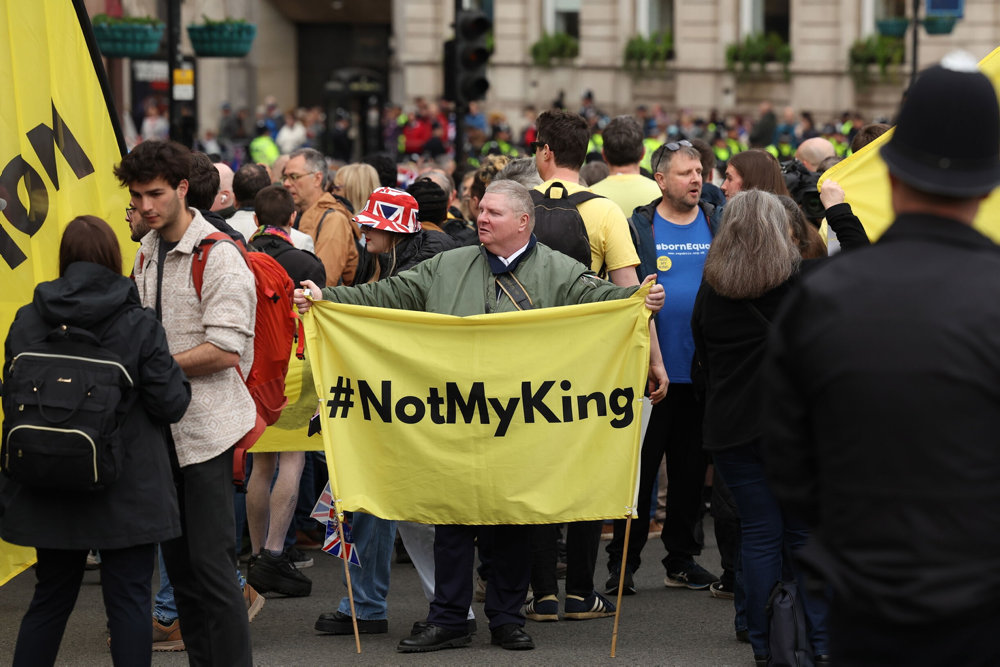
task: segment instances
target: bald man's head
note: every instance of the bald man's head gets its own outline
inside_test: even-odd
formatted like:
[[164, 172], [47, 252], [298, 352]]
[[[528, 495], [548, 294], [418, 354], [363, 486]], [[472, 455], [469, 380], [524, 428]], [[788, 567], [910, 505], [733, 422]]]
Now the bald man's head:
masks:
[[810, 171], [817, 171], [820, 163], [828, 157], [835, 155], [835, 149], [831, 142], [824, 138], [820, 137], [815, 137], [802, 142], [797, 149], [795, 157]]
[[230, 167], [224, 163], [214, 163], [215, 168], [219, 172], [220, 180], [219, 190], [211, 208], [212, 211], [218, 211], [235, 206], [235, 198], [233, 192], [233, 183], [234, 173]]

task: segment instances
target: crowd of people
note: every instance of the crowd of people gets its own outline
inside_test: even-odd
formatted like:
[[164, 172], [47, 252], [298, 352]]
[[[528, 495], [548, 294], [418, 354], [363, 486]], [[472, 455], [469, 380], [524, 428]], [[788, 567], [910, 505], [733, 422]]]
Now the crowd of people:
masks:
[[[643, 437], [636, 512], [640, 527], [625, 544], [626, 521], [608, 526], [606, 573], [595, 586], [604, 523], [529, 526], [428, 526], [355, 513], [348, 520], [364, 567], [351, 569], [352, 598], [317, 616], [316, 631], [339, 635], [388, 633], [390, 571], [397, 538], [418, 572], [430, 610], [397, 645], [402, 654], [466, 646], [478, 628], [472, 602], [482, 597], [492, 643], [510, 651], [535, 648], [525, 621], [590, 620], [615, 615], [614, 596], [640, 593], [635, 583], [659, 485], [667, 503], [660, 533], [664, 586], [702, 591], [732, 603], [733, 631], [760, 667], [778, 662], [778, 635], [767, 609], [776, 585], [798, 581], [805, 652], [815, 664], [997, 664], [998, 537], [988, 510], [1000, 477], [995, 438], [1000, 363], [991, 301], [998, 249], [970, 226], [980, 204], [1000, 180], [1000, 113], [990, 80], [960, 60], [924, 72], [901, 107], [896, 133], [883, 148], [897, 221], [874, 246], [836, 181], [815, 187], [821, 171], [889, 129], [851, 115], [818, 129], [811, 115], [762, 105], [755, 123], [736, 115], [701, 119], [638, 107], [633, 114], [607, 117], [586, 93], [578, 111], [525, 109], [525, 130], [515, 141], [505, 118], [468, 109], [468, 163], [454, 165], [454, 111], [419, 99], [413, 113], [386, 109], [385, 150], [357, 160], [318, 151], [320, 119], [279, 112], [273, 100], [237, 169], [224, 149], [211, 156], [163, 139], [142, 140], [113, 170], [131, 198], [126, 217], [135, 247], [122, 249], [106, 221], [82, 215], [63, 231], [58, 279], [40, 284], [9, 330], [3, 369], [60, 323], [89, 329], [122, 357], [138, 391], [121, 425], [127, 448], [120, 481], [75, 501], [78, 520], [54, 533], [45, 517], [60, 512], [60, 499], [11, 479], [0, 481], [0, 538], [38, 549], [37, 587], [18, 634], [14, 665], [53, 664], [92, 549], [99, 558], [114, 664], [150, 664], [150, 650], [187, 650], [192, 665], [252, 665], [250, 622], [269, 596], [310, 596], [309, 565], [323, 535], [309, 514], [324, 485], [325, 459], [318, 453], [253, 454], [246, 494], [232, 492], [233, 450], [258, 419], [243, 378], [254, 363], [255, 289], [245, 250], [266, 253], [288, 274], [300, 313], [318, 300], [466, 316], [625, 298], [650, 281], [649, 423]], [[571, 235], [551, 219], [550, 200], [567, 199], [590, 247], [574, 260]], [[702, 562], [706, 490], [721, 558], [719, 565]], [[987, 136], [975, 142], [946, 122], [958, 108]], [[204, 239], [221, 231], [225, 237], [202, 259]], [[161, 583], [154, 602], [151, 580], [158, 552]], [[121, 275], [122, 255], [133, 256], [131, 278]], [[203, 282], [191, 281], [193, 264], [203, 261]]]

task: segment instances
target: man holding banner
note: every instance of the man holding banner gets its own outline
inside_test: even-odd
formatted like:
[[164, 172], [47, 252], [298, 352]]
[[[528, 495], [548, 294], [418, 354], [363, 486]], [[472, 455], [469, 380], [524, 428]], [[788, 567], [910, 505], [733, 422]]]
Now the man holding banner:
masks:
[[[538, 243], [533, 235], [534, 207], [527, 189], [512, 181], [501, 180], [490, 184], [480, 204], [479, 237], [483, 247], [466, 247], [442, 253], [398, 276], [358, 287], [319, 288], [306, 280], [303, 284], [309, 291], [309, 297], [297, 289], [294, 300], [302, 313], [311, 307], [310, 298], [350, 304], [468, 316], [624, 299], [641, 287], [619, 287], [600, 280], [579, 263]], [[490, 545], [492, 557], [485, 611], [490, 620], [492, 643], [513, 650], [534, 648], [533, 639], [523, 630], [524, 618], [521, 612], [529, 581], [530, 555], [528, 526], [520, 525], [437, 525], [435, 542], [435, 598], [431, 604], [425, 631], [400, 641], [399, 652], [423, 652], [467, 645], [471, 641], [466, 618], [472, 599], [472, 573], [475, 538]], [[651, 285], [644, 302], [653, 313], [663, 306], [664, 294], [661, 286]], [[330, 406], [336, 414], [339, 392], [344, 408], [354, 404], [349, 385], [334, 393]], [[494, 439], [478, 438], [467, 447], [491, 449], [512, 444]], [[462, 524], [498, 523], [495, 516], [472, 512]], [[644, 357], [637, 354], [639, 377], [644, 379]], [[533, 404], [535, 410], [549, 412], [540, 400]], [[490, 398], [490, 405], [500, 406], [499, 399]], [[534, 523], [545, 523], [545, 517], [535, 517]], [[543, 475], [555, 475], [555, 470], [546, 470]], [[543, 488], [537, 501], [545, 501]], [[562, 388], [568, 390], [569, 381], [563, 381]]]

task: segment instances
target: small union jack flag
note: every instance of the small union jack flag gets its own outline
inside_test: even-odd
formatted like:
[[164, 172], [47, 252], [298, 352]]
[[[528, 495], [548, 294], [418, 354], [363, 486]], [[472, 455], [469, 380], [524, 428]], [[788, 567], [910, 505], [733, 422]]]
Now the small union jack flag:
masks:
[[327, 520], [326, 535], [322, 550], [336, 557], [344, 559], [361, 568], [360, 558], [352, 541], [350, 526], [345, 520], [343, 525], [344, 543], [341, 542], [340, 533], [337, 527], [338, 523], [335, 511], [331, 506]]
[[330, 512], [334, 505], [330, 483], [328, 481], [312, 512], [310, 517], [321, 523], [325, 523], [330, 520], [330, 516], [334, 513]]

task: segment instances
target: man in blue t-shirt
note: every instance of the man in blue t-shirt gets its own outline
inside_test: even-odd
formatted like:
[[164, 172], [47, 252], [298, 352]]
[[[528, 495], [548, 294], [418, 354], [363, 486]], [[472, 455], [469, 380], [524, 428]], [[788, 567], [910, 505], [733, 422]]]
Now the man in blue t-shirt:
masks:
[[[649, 516], [652, 485], [662, 459], [666, 454], [667, 476], [667, 509], [661, 537], [668, 555], [662, 560], [666, 570], [665, 586], [703, 590], [719, 579], [694, 561], [703, 547], [702, 511], [702, 491], [707, 464], [701, 441], [703, 407], [695, 397], [690, 373], [694, 350], [690, 321], [696, 295], [700, 286], [704, 262], [717, 224], [718, 210], [709, 204], [699, 204], [702, 187], [702, 167], [700, 153], [687, 141], [665, 143], [654, 154], [650, 164], [663, 197], [635, 210], [632, 218], [638, 237], [640, 271], [655, 272], [668, 297], [656, 320], [658, 339], [670, 382], [666, 398], [653, 406], [642, 450], [637, 513], [641, 519]], [[624, 540], [624, 521], [616, 521], [614, 538], [608, 547], [610, 576], [605, 590], [617, 593]], [[647, 531], [633, 531], [628, 548], [624, 594], [635, 593], [632, 576], [640, 563], [639, 555], [646, 542]]]

